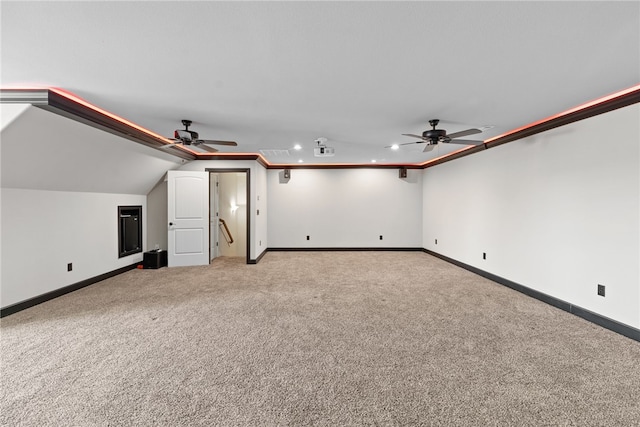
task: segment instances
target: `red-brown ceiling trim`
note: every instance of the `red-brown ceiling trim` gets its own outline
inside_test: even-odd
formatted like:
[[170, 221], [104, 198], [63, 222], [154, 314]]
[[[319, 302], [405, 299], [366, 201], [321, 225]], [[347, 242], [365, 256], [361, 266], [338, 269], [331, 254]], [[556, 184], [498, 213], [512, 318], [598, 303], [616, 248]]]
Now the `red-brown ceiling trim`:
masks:
[[442, 156], [425, 162], [420, 165], [423, 169], [453, 160], [459, 158], [481, 151], [485, 150], [487, 148], [485, 144], [481, 144], [476, 146], [469, 146], [448, 154]]
[[189, 160], [247, 160], [256, 161], [267, 169], [334, 169], [357, 168], [393, 168], [424, 169], [539, 133], [640, 102], [640, 84], [632, 87], [583, 104], [571, 109], [532, 123], [484, 141], [482, 145], [465, 147], [452, 153], [418, 164], [363, 164], [351, 163], [325, 164], [321, 163], [311, 164], [281, 164], [269, 163], [262, 155], [254, 153], [200, 153], [177, 144], [166, 138], [152, 132], [118, 116], [101, 109], [64, 90], [55, 88], [43, 89], [0, 89], [0, 103], [30, 103], [35, 106], [42, 108], [156, 149], [164, 149], [169, 144], [173, 145], [170, 154]]
[[247, 160], [256, 161], [260, 164], [266, 168], [268, 168], [269, 164], [263, 156], [259, 154], [253, 153], [196, 153], [197, 160]]
[[365, 163], [361, 164], [357, 163], [338, 163], [330, 164], [314, 163], [304, 164], [298, 163], [296, 164], [269, 164], [268, 168], [271, 169], [360, 169], [364, 168], [387, 169], [395, 169], [399, 168], [412, 169], [422, 169], [421, 166], [413, 164], [385, 164]]
[[164, 148], [172, 144], [170, 154], [187, 160], [193, 160], [197, 157], [189, 150], [175, 144], [170, 140], [152, 132], [121, 117], [99, 108], [64, 90], [52, 88], [44, 89], [0, 89], [0, 103], [29, 103], [35, 106], [116, 135], [153, 148]]
[[640, 102], [640, 84], [630, 88], [583, 104], [568, 110], [513, 130], [501, 135], [486, 140], [485, 144], [487, 148], [491, 148], [539, 133], [608, 112]]

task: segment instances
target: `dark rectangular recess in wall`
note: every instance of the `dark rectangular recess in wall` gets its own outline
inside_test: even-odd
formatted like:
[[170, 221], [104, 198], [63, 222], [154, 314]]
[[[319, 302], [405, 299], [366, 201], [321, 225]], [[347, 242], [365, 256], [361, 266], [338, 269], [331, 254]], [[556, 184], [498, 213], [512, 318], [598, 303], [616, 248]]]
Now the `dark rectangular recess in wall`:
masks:
[[142, 252], [142, 206], [118, 206], [118, 224], [119, 258]]

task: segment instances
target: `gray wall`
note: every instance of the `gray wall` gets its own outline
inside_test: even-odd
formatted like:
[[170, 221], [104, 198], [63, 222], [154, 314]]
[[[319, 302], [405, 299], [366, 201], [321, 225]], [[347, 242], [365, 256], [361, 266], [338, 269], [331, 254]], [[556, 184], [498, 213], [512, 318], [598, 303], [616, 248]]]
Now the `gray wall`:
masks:
[[153, 249], [158, 245], [160, 249], [168, 250], [168, 213], [167, 202], [168, 204], [167, 182], [164, 177], [147, 195], [147, 209], [146, 213], [147, 225], [147, 248]]
[[[424, 175], [424, 247], [431, 250], [636, 328], [640, 327], [639, 227], [640, 169], [639, 165], [640, 105], [636, 104], [427, 169]], [[606, 297], [597, 296], [597, 284], [606, 285]], [[484, 251], [488, 259], [481, 259]]]
[[[273, 169], [267, 170], [268, 216], [269, 244], [271, 248], [339, 247], [421, 247], [422, 213], [422, 170], [409, 170], [408, 178], [400, 179], [398, 169], [357, 168], [353, 169], [293, 169], [289, 180], [282, 180], [282, 170]], [[381, 234], [384, 240], [378, 239]], [[311, 240], [306, 240], [308, 234]]]
[[[267, 170], [254, 161], [195, 161], [181, 167], [190, 170], [245, 167], [251, 168], [251, 258], [256, 258], [268, 247], [423, 247], [634, 327], [640, 327], [640, 152], [640, 108], [637, 104], [424, 170], [409, 170], [409, 179], [398, 179], [397, 169], [294, 169], [288, 182], [281, 181], [281, 170]], [[2, 124], [1, 250], [2, 288], [0, 304], [4, 307], [141, 260], [141, 255], [117, 259], [117, 205], [144, 205], [146, 250], [158, 244], [166, 249], [166, 184], [160, 178], [180, 164], [141, 149], [137, 144], [118, 139], [74, 122], [27, 108]], [[19, 156], [18, 145], [28, 143], [39, 153], [38, 143], [47, 156], [30, 158]], [[605, 298], [596, 295], [596, 284], [605, 284], [608, 293]], [[74, 262], [74, 272], [66, 272], [66, 263]], [[51, 143], [60, 145], [61, 150], [47, 151]], [[41, 139], [52, 134], [52, 140]]]
[[[183, 163], [180, 159], [30, 105], [3, 104], [0, 152], [1, 172], [0, 208], [1, 240], [1, 266], [0, 307], [6, 307], [38, 296], [142, 261], [142, 253], [118, 259], [118, 222], [117, 207], [121, 205], [143, 205], [143, 243], [148, 240], [146, 222], [147, 194], [167, 170], [176, 168]], [[73, 271], [67, 272], [67, 263], [73, 263]]]
[[[118, 258], [118, 205], [141, 205], [146, 211], [146, 196], [142, 195], [88, 193], [1, 188], [1, 223], [2, 233], [0, 302], [3, 308], [63, 287], [142, 261], [142, 253]], [[67, 263], [73, 263], [73, 271], [67, 272]], [[147, 229], [143, 222], [143, 236]]]

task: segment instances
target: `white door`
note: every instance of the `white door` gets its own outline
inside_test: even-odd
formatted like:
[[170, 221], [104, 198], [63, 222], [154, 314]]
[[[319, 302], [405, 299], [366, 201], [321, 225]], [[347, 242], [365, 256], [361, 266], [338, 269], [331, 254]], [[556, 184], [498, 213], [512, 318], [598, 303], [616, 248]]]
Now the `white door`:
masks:
[[209, 173], [196, 171], [168, 171], [168, 267], [204, 265], [209, 264]]

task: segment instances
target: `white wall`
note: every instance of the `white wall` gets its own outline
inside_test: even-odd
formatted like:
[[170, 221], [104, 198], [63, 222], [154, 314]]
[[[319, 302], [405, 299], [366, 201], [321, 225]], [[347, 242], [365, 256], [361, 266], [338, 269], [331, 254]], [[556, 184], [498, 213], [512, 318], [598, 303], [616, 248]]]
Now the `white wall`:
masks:
[[[267, 171], [268, 215], [269, 248], [342, 247], [409, 247], [420, 248], [422, 243], [422, 183], [420, 170], [408, 170], [408, 178], [400, 179], [398, 169], [355, 168], [351, 169], [292, 169], [289, 181], [283, 180], [283, 170], [271, 169]], [[381, 234], [384, 240], [378, 240]], [[308, 234], [311, 240], [306, 240]]]
[[[423, 245], [428, 249], [636, 328], [640, 327], [640, 227], [640, 169], [639, 165], [640, 105], [636, 104], [424, 170], [424, 212]], [[606, 285], [606, 297], [597, 296], [597, 284]], [[481, 259], [484, 251], [488, 259]]]
[[[51, 291], [142, 261], [142, 253], [118, 259], [118, 205], [141, 205], [145, 216], [146, 208], [146, 195], [88, 193], [2, 188], [0, 193], [1, 201], [1, 226], [2, 232], [0, 304], [5, 307], [27, 300]], [[73, 263], [73, 271], [67, 272], [67, 263]], [[145, 222], [143, 222], [143, 240], [146, 233]]]

